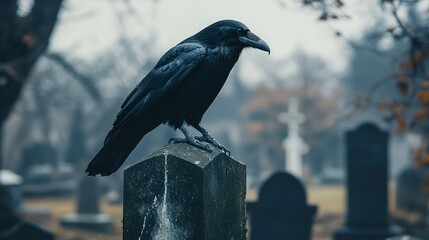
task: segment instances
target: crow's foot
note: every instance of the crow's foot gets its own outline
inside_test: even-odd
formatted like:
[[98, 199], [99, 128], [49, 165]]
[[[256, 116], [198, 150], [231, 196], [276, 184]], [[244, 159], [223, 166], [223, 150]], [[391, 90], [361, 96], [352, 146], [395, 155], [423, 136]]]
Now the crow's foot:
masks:
[[203, 150], [205, 150], [209, 152], [212, 152], [212, 150], [210, 147], [210, 145], [203, 142], [195, 138], [172, 138], [169, 140], [169, 144], [174, 143], [187, 143]]
[[200, 136], [194, 137], [198, 140], [202, 142], [207, 142], [213, 145], [218, 148], [222, 151], [227, 155], [230, 156], [230, 151], [225, 147], [218, 142], [212, 137], [209, 135], [202, 135], [204, 136]]

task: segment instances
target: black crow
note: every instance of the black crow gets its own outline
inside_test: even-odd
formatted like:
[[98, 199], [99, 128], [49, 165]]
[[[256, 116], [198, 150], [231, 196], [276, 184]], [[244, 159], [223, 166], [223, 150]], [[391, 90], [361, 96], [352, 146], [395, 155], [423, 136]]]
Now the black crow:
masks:
[[[200, 148], [210, 151], [209, 143], [227, 152], [225, 148], [214, 139], [200, 124], [202, 117], [220, 91], [234, 65], [237, 61], [243, 49], [249, 47], [257, 48], [269, 53], [270, 49], [267, 43], [251, 32], [243, 23], [232, 20], [221, 20], [205, 28], [196, 34], [186, 39], [165, 53], [160, 59], [156, 65], [128, 96], [122, 105], [112, 128], [106, 138], [103, 147], [89, 164], [86, 170], [87, 174], [94, 176], [98, 174], [105, 176], [113, 173], [119, 168], [142, 138], [146, 134], [161, 124], [167, 124], [175, 129], [179, 129], [186, 135], [184, 139], [171, 139], [175, 142], [186, 142]], [[190, 125], [203, 134], [199, 137], [195, 137], [185, 128]]]

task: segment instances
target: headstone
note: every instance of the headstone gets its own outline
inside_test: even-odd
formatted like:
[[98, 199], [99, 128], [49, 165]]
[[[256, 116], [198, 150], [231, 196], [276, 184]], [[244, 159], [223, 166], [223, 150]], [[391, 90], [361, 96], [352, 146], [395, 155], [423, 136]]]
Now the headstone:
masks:
[[47, 164], [36, 165], [30, 168], [27, 173], [24, 177], [24, 183], [22, 188], [22, 192], [24, 196], [34, 197], [47, 196], [53, 196], [57, 197], [66, 196], [70, 196], [75, 190], [77, 185], [76, 170], [74, 167], [66, 163], [61, 163], [57, 166]]
[[53, 234], [47, 230], [30, 222], [26, 221], [22, 219], [18, 212], [19, 208], [19, 201], [17, 201], [15, 193], [14, 194], [15, 189], [11, 188], [10, 185], [11, 182], [15, 183], [17, 182], [15, 177], [12, 178], [12, 182], [9, 173], [9, 177], [5, 177], [4, 172], [7, 170], [1, 170], [0, 179], [1, 179], [0, 188], [0, 240], [26, 240], [30, 239], [35, 240], [53, 240], [54, 238]]
[[14, 211], [18, 212], [20, 210], [21, 198], [21, 192], [22, 180], [21, 176], [18, 175], [11, 171], [6, 169], [2, 170], [0, 168], [0, 185], [2, 186], [9, 192], [10, 196], [10, 202], [9, 200], [10, 205], [9, 207]]
[[399, 174], [397, 179], [396, 190], [396, 205], [397, 209], [407, 212], [411, 212], [415, 213], [420, 214], [422, 218], [426, 218], [428, 213], [429, 193], [423, 191], [424, 185], [427, 184], [427, 170], [422, 168], [418, 168], [414, 166], [409, 166], [402, 170]]
[[98, 188], [97, 178], [86, 176], [82, 176], [79, 184], [77, 198], [77, 209], [76, 213], [72, 213], [64, 215], [60, 220], [61, 225], [65, 227], [77, 228], [82, 229], [93, 231], [103, 232], [107, 232], [112, 230], [113, 218], [110, 214], [100, 212], [100, 192]]
[[398, 234], [398, 230], [391, 226], [389, 222], [388, 205], [388, 190], [387, 186], [388, 174], [388, 133], [381, 130], [374, 125], [366, 122], [355, 130], [347, 132], [346, 135], [347, 183], [347, 213], [345, 225], [334, 232], [335, 240], [353, 240], [357, 239], [374, 240], [383, 240], [387, 238]]
[[22, 192], [24, 196], [58, 196], [71, 195], [76, 187], [76, 181], [75, 168], [67, 163], [58, 162], [58, 151], [52, 144], [43, 142], [38, 143], [32, 143], [24, 148], [21, 158], [20, 171], [23, 175], [24, 183], [22, 187]]
[[183, 143], [168, 146], [157, 151], [147, 158], [125, 170], [124, 177], [123, 233], [123, 240], [163, 239], [211, 240], [224, 239], [231, 239], [242, 240], [246, 239], [245, 199], [246, 193], [246, 180], [245, 165], [231, 158], [214, 147], [212, 152], [205, 151]]
[[299, 125], [305, 121], [305, 117], [302, 113], [298, 112], [298, 99], [292, 98], [289, 102], [288, 112], [279, 114], [278, 118], [280, 122], [288, 124], [288, 136], [283, 142], [283, 146], [286, 153], [285, 170], [290, 172], [296, 176], [301, 177], [303, 176], [303, 168], [302, 155], [308, 152], [308, 147], [302, 139], [299, 134]]
[[57, 150], [51, 143], [40, 142], [30, 144], [23, 149], [21, 157], [20, 170], [20, 174], [23, 174], [24, 178], [27, 175], [28, 171], [35, 166], [41, 165], [45, 165], [54, 166], [57, 164], [58, 156]]
[[311, 231], [317, 209], [317, 206], [307, 204], [306, 192], [302, 183], [296, 177], [289, 173], [285, 172], [279, 172], [270, 177], [263, 185], [260, 191], [258, 202], [248, 202], [247, 209], [250, 215], [250, 240], [262, 240], [266, 239], [275, 240], [281, 240], [285, 239], [296, 240], [309, 240], [311, 236]]

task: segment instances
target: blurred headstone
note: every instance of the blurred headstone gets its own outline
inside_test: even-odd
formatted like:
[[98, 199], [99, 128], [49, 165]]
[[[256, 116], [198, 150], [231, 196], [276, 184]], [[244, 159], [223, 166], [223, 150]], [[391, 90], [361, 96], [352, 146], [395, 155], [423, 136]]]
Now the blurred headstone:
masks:
[[289, 102], [288, 112], [279, 114], [278, 118], [280, 122], [288, 124], [288, 136], [283, 142], [283, 146], [285, 150], [286, 156], [285, 166], [285, 170], [290, 172], [296, 176], [301, 178], [303, 175], [303, 166], [302, 155], [308, 152], [308, 147], [302, 139], [299, 134], [299, 125], [305, 121], [305, 116], [298, 111], [298, 100], [295, 98], [291, 98]]
[[42, 165], [47, 165], [52, 166], [57, 164], [58, 154], [56, 148], [49, 143], [41, 142], [36, 143], [32, 143], [25, 147], [22, 151], [20, 167], [20, 173], [25, 177], [30, 169], [35, 166]]
[[422, 168], [418, 168], [414, 166], [409, 166], [401, 171], [398, 176], [397, 180], [396, 189], [396, 205], [397, 209], [408, 212], [418, 213], [425, 218], [428, 212], [429, 193], [423, 191], [424, 184], [426, 184], [427, 178], [427, 170]]
[[21, 159], [20, 170], [23, 175], [24, 183], [22, 189], [22, 194], [25, 196], [58, 196], [71, 195], [76, 186], [75, 173], [75, 169], [70, 164], [58, 162], [58, 155], [57, 150], [52, 144], [40, 142], [42, 143], [33, 143], [24, 148]]
[[14, 174], [7, 170], [0, 170], [0, 240], [53, 240], [54, 238], [53, 234], [47, 230], [30, 222], [23, 220], [18, 212], [19, 210], [20, 199], [19, 192], [20, 178]]
[[388, 204], [388, 190], [387, 186], [388, 174], [388, 133], [381, 130], [373, 124], [366, 123], [354, 130], [346, 133], [347, 183], [347, 211], [346, 222], [344, 226], [336, 230], [334, 234], [336, 240], [353, 240], [357, 239], [374, 240], [383, 240], [394, 235], [398, 235], [399, 231], [389, 223]]
[[199, 149], [188, 144], [173, 144], [157, 151], [147, 158], [125, 170], [124, 177], [123, 234], [123, 240], [154, 239], [177, 239], [196, 240], [229, 239], [245, 239], [246, 232], [245, 227], [246, 222], [245, 217], [246, 176], [245, 165], [231, 158], [213, 146], [213, 151], [209, 152]]
[[323, 169], [319, 177], [319, 183], [323, 184], [324, 185], [340, 185], [344, 184], [345, 177], [345, 173], [343, 168], [329, 168], [327, 167]]
[[250, 214], [250, 226], [251, 240], [262, 240], [266, 239], [275, 240], [291, 239], [296, 240], [310, 240], [312, 227], [317, 210], [317, 206], [307, 204], [306, 191], [302, 183], [294, 176], [286, 172], [279, 172], [270, 177], [263, 185], [260, 190], [258, 202], [251, 202], [247, 203], [247, 210]]
[[12, 210], [17, 212], [20, 210], [21, 198], [21, 194], [22, 180], [21, 176], [20, 176], [9, 170], [1, 170], [0, 168], [0, 185], [6, 189], [9, 193], [10, 197], [10, 201], [8, 202], [12, 205], [9, 206]]
[[76, 189], [77, 181], [74, 167], [65, 163], [61, 163], [56, 166], [48, 164], [41, 164], [32, 166], [27, 172], [24, 178], [24, 183], [22, 188], [22, 192], [24, 196], [53, 196], [57, 197], [66, 196], [70, 196], [74, 191]]
[[77, 198], [77, 212], [64, 215], [60, 220], [61, 225], [67, 227], [83, 229], [92, 231], [105, 232], [112, 230], [113, 219], [111, 215], [106, 213], [100, 213], [100, 191], [98, 188], [97, 178], [93, 177], [86, 176], [82, 176], [80, 180], [78, 189]]

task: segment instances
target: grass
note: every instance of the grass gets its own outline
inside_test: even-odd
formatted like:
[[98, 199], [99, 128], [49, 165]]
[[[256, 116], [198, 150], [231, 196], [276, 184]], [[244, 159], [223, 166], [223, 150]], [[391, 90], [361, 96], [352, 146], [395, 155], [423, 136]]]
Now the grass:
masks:
[[[59, 220], [64, 214], [73, 213], [75, 208], [74, 203], [74, 199], [41, 198], [37, 199], [25, 199], [24, 204], [28, 205], [50, 207], [52, 214], [49, 218], [38, 218], [35, 216], [28, 216], [28, 218], [49, 229], [54, 232], [58, 240], [115, 240], [122, 239], [122, 205], [111, 205], [102, 201], [101, 208], [103, 213], [110, 213], [114, 218], [114, 225], [111, 233], [97, 233], [74, 229], [64, 228], [59, 224]], [[318, 205], [318, 211], [317, 220], [313, 228], [313, 240], [326, 240], [331, 239], [332, 230], [341, 225], [344, 211], [344, 191], [342, 187], [336, 186], [313, 186], [308, 188], [308, 201], [309, 203]], [[250, 189], [248, 191], [248, 200], [257, 200], [257, 191]]]

